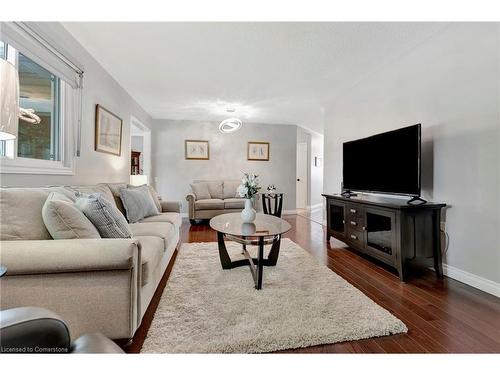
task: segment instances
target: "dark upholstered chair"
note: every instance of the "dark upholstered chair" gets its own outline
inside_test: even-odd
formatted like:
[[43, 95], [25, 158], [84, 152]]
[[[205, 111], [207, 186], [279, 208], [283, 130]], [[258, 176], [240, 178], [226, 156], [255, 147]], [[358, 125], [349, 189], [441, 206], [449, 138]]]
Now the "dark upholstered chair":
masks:
[[51, 311], [43, 308], [33, 307], [19, 307], [0, 311], [0, 346], [3, 353], [116, 353], [124, 353], [122, 349], [112, 341], [100, 333], [94, 333], [86, 334], [80, 337], [72, 343], [71, 342], [69, 331], [64, 321], [57, 315]]

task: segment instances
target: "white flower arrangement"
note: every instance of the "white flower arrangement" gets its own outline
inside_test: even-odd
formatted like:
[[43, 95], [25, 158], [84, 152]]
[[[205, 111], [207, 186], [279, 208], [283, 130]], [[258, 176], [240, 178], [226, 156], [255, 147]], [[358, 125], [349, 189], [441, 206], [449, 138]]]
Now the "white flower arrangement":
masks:
[[269, 186], [268, 184], [267, 191], [268, 191], [272, 192], [276, 190], [276, 186], [274, 184], [270, 184]]
[[261, 188], [259, 185], [258, 175], [248, 173], [244, 173], [244, 176], [242, 180], [242, 184], [238, 186], [237, 191], [239, 196], [247, 199], [251, 199], [256, 196], [256, 195]]

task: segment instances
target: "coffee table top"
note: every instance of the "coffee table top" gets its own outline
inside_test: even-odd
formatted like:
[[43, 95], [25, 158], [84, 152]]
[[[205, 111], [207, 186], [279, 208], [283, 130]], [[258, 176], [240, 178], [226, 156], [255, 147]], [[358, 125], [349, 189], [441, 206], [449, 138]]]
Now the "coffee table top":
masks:
[[274, 216], [257, 213], [255, 221], [252, 223], [243, 223], [239, 212], [219, 215], [210, 220], [210, 224], [211, 228], [219, 232], [236, 236], [264, 237], [282, 234], [291, 229], [291, 225], [283, 219]]

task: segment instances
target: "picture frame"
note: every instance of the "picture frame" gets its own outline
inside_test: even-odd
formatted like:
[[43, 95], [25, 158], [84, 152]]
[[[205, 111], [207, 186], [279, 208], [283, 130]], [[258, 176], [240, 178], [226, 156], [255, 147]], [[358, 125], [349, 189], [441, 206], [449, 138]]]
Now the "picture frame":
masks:
[[209, 140], [185, 140], [185, 160], [209, 160], [210, 155], [209, 146]]
[[95, 124], [95, 151], [121, 156], [122, 138], [123, 120], [115, 114], [98, 104], [96, 105]]
[[254, 141], [248, 142], [247, 153], [247, 160], [252, 161], [269, 161], [270, 155], [270, 142], [261, 142]]

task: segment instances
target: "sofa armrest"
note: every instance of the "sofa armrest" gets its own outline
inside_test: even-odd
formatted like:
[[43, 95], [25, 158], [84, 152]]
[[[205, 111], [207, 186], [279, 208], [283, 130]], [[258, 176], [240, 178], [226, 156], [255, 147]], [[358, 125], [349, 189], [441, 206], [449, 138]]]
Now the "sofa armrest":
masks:
[[189, 193], [188, 195], [187, 193], [186, 199], [188, 202], [188, 209], [189, 219], [191, 220], [195, 219], [195, 205], [196, 197], [194, 193]]
[[181, 209], [181, 202], [177, 201], [160, 201], [162, 212], [173, 212], [180, 213]]
[[89, 271], [126, 270], [136, 267], [139, 257], [139, 245], [137, 240], [131, 239], [73, 239], [69, 240], [39, 240], [5, 241], [0, 242], [0, 256], [2, 264], [7, 267], [7, 276], [18, 275], [48, 274], [55, 273]]

